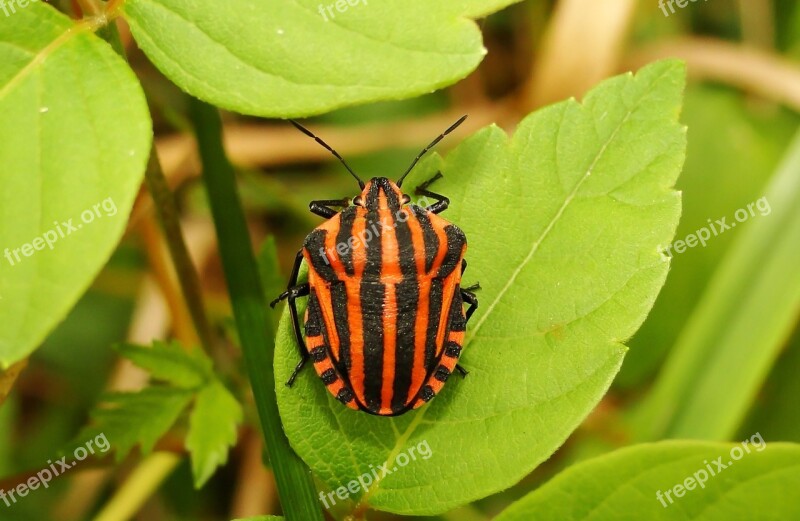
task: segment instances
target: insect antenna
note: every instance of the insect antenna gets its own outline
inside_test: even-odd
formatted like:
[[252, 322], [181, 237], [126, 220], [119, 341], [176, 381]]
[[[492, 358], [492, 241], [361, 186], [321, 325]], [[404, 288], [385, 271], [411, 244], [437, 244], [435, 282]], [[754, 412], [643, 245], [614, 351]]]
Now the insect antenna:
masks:
[[342, 156], [326, 143], [306, 128], [294, 120], [289, 119], [290, 123], [303, 133], [312, 138], [319, 144], [333, 154], [343, 165], [348, 171], [357, 181], [361, 189], [364, 189], [365, 184], [350, 167], [342, 157]]
[[468, 116], [464, 115], [430, 143], [429, 145], [422, 150], [414, 160], [411, 165], [399, 179], [396, 183], [398, 187], [401, 187], [404, 179], [416, 165], [423, 156], [440, 141], [459, 126]]

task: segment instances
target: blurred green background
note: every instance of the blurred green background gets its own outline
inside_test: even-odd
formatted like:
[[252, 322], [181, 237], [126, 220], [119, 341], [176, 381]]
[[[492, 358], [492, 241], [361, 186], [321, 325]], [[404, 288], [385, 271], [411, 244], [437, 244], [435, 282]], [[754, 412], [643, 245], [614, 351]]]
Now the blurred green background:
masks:
[[[308, 122], [345, 156], [356, 171], [372, 176], [402, 171], [417, 150], [462, 112], [470, 114], [470, 131], [495, 121], [509, 131], [526, 114], [539, 106], [582, 93], [602, 79], [662, 57], [675, 56], [687, 60], [690, 79], [681, 120], [688, 126], [688, 156], [677, 186], [683, 192], [683, 215], [675, 238], [682, 238], [724, 216], [731, 222], [737, 210], [773, 191], [794, 202], [794, 215], [757, 215], [697, 247], [675, 255], [669, 277], [647, 321], [633, 339], [622, 370], [609, 394], [557, 454], [514, 488], [437, 519], [487, 519], [570, 464], [631, 443], [677, 436], [736, 441], [759, 431], [766, 441], [799, 441], [800, 337], [797, 332], [798, 270], [771, 271], [797, 260], [800, 237], [790, 223], [800, 205], [799, 163], [778, 169], [791, 152], [800, 117], [800, 3], [789, 0], [714, 0], [692, 3], [666, 17], [655, 2], [524, 1], [480, 22], [489, 54], [476, 72], [455, 86], [417, 99], [337, 110]], [[31, 359], [0, 412], [0, 488], [37, 468], [73, 439], [104, 389], [136, 389], [144, 377], [109, 349], [111, 344], [179, 333], [179, 323], [170, 327], [170, 296], [163, 297], [166, 255], [146, 196], [135, 207], [126, 238], [85, 297]], [[227, 149], [239, 172], [239, 186], [257, 246], [273, 235], [284, 276], [304, 236], [319, 220], [306, 210], [310, 199], [354, 196], [352, 181], [327, 154], [283, 122], [225, 115]], [[188, 129], [185, 96], [147, 61], [121, 26], [131, 63], [144, 84], [156, 123], [156, 142], [168, 177], [178, 196], [188, 241], [200, 271], [207, 302], [218, 329], [230, 329], [229, 308], [209, 214]], [[253, 491], [274, 488], [269, 472], [251, 461], [260, 459], [260, 438], [251, 420], [227, 464], [200, 493], [193, 489], [190, 467], [186, 460], [136, 517], [142, 520], [203, 520], [230, 519], [276, 509], [276, 496]], [[9, 512], [0, 509], [0, 520], [89, 519], [135, 462], [130, 459], [114, 472], [108, 461], [78, 469]], [[741, 345], [735, 335], [723, 335], [734, 327], [758, 332], [757, 340]], [[702, 302], [725, 304], [724, 316], [715, 316], [702, 307]], [[265, 283], [270, 292], [284, 283], [281, 275]], [[60, 3], [64, 12], [74, 13], [71, 2]], [[713, 341], [698, 333], [698, 328], [713, 332]], [[369, 519], [393, 519], [389, 514], [376, 514]]]

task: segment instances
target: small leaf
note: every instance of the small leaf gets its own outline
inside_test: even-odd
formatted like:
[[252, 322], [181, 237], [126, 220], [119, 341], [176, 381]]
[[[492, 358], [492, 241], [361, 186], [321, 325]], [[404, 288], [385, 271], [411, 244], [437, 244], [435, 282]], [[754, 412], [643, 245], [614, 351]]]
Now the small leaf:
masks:
[[221, 383], [214, 382], [202, 390], [198, 395], [194, 409], [190, 417], [190, 428], [186, 443], [187, 449], [191, 452], [192, 466], [196, 488], [201, 488], [212, 475], [217, 468], [227, 462], [229, 448], [236, 444], [237, 436], [237, 428], [243, 418], [243, 412], [239, 403]]
[[200, 387], [214, 377], [211, 360], [199, 349], [187, 351], [177, 342], [166, 342], [156, 341], [152, 348], [128, 344], [119, 345], [116, 349], [124, 356], [143, 369], [149, 372], [154, 379], [168, 382], [178, 387], [189, 389]]
[[190, 94], [220, 107], [248, 114], [267, 116], [294, 116], [316, 114], [355, 103], [413, 97], [453, 83], [474, 70], [486, 54], [478, 27], [471, 19], [484, 16], [520, 0], [392, 0], [348, 2], [349, 8], [344, 12], [324, 10], [343, 3], [329, 0], [275, 0], [270, 3], [246, 0], [128, 0], [122, 8], [138, 45], [165, 75]]
[[[582, 104], [572, 100], [547, 107], [522, 120], [512, 139], [495, 126], [483, 129], [458, 146], [441, 165], [445, 178], [435, 184], [435, 191], [449, 196], [452, 204], [444, 217], [464, 229], [469, 243], [464, 284], [481, 283], [480, 306], [468, 326], [462, 364], [471, 373], [464, 379], [454, 375], [438, 397], [422, 409], [394, 418], [380, 418], [347, 409], [333, 399], [309, 367], [290, 389], [283, 385], [299, 359], [288, 313], [284, 313], [277, 340], [276, 371], [278, 400], [285, 429], [294, 448], [327, 486], [334, 490], [386, 462], [391, 472], [352, 496], [358, 507], [416, 515], [437, 514], [514, 485], [554, 452], [600, 400], [620, 366], [626, 347], [622, 344], [642, 323], [666, 277], [669, 262], [659, 249], [671, 242], [680, 212], [680, 195], [671, 189], [681, 169], [685, 147], [685, 130], [678, 122], [685, 71], [681, 62], [663, 61], [644, 68], [635, 77], [629, 74], [606, 80], [588, 94]], [[409, 192], [424, 179], [420, 170], [404, 185]]]
[[[523, 521], [556, 519], [562, 521], [646, 520], [651, 521], [714, 521], [728, 519], [770, 519], [779, 520], [800, 519], [800, 502], [796, 493], [800, 486], [800, 446], [786, 443], [750, 444], [744, 449], [742, 444], [730, 444], [678, 441], [670, 441], [651, 444], [637, 445], [586, 461], [571, 467], [497, 516], [494, 521]], [[720, 470], [717, 463], [726, 467]]]
[[183, 410], [187, 407], [194, 394], [190, 391], [166, 387], [148, 387], [137, 393], [114, 393], [105, 396], [104, 405], [91, 412], [93, 425], [78, 437], [82, 439], [97, 433], [104, 433], [115, 451], [117, 460], [121, 462], [134, 446], [140, 445], [143, 455], [151, 452], [156, 443], [174, 424]]
[[91, 33], [92, 27], [86, 22], [75, 23], [42, 1], [17, 10], [12, 20], [0, 22], [0, 184], [0, 313], [0, 370], [30, 354], [77, 301], [109, 258], [125, 230], [132, 205], [139, 189], [152, 141], [152, 125], [142, 89], [130, 68], [106, 43]]

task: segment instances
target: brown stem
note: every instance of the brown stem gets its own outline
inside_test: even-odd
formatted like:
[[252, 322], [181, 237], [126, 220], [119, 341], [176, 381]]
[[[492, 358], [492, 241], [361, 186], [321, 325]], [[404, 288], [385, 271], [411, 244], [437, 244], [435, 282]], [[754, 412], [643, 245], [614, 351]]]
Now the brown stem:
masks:
[[183, 294], [185, 302], [201, 342], [206, 351], [215, 361], [224, 374], [231, 364], [216, 348], [218, 343], [208, 320], [203, 301], [199, 277], [189, 255], [180, 225], [178, 208], [163, 172], [155, 148], [152, 148], [145, 175], [146, 183], [155, 204], [155, 208], [159, 219]]
[[104, 6], [97, 0], [76, 0], [84, 17], [96, 17], [102, 14], [104, 10]]

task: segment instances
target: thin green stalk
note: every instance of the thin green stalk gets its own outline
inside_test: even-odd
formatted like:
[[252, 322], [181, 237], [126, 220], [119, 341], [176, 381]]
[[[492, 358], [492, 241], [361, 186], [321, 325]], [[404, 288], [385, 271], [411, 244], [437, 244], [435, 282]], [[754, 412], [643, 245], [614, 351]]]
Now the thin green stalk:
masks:
[[190, 111], [197, 138], [203, 169], [203, 173], [219, 243], [219, 248], [238, 331], [266, 443], [285, 517], [289, 521], [320, 521], [324, 519], [310, 472], [291, 448], [282, 428], [277, 405], [273, 364], [275, 331], [272, 322], [268, 320], [265, 301], [242, 206], [236, 188], [234, 170], [227, 158], [222, 143], [222, 125], [217, 109], [197, 100], [192, 100]]
[[126, 521], [132, 518], [159, 487], [164, 480], [174, 471], [181, 461], [181, 457], [172, 453], [162, 452], [156, 452], [146, 458], [131, 474], [113, 497], [95, 517], [93, 521]]

